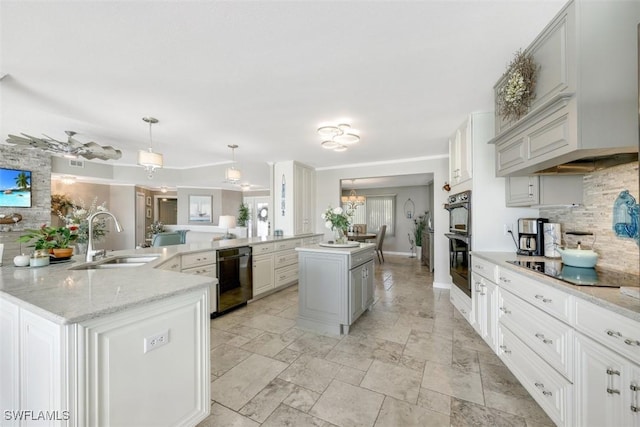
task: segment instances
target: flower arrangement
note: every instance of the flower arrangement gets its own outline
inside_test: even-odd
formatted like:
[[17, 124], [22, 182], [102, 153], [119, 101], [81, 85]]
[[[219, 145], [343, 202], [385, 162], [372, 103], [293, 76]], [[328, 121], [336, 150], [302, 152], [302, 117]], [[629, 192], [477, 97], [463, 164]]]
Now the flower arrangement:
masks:
[[27, 229], [25, 234], [21, 235], [17, 241], [21, 243], [31, 243], [35, 250], [46, 250], [62, 248], [68, 248], [78, 237], [78, 227], [73, 225], [69, 227], [50, 227], [44, 224], [38, 229]]
[[154, 221], [149, 227], [152, 235], [155, 234], [161, 233], [165, 231], [165, 227], [163, 223], [158, 221]]
[[516, 53], [505, 74], [507, 77], [506, 84], [501, 87], [498, 92], [497, 101], [500, 115], [505, 119], [518, 119], [526, 114], [532, 101], [535, 97], [535, 88], [537, 69], [531, 54], [526, 54], [519, 50]]
[[346, 243], [347, 239], [347, 234], [348, 228], [352, 221], [352, 217], [349, 213], [344, 211], [341, 207], [332, 208], [329, 206], [325, 212], [321, 216], [325, 222], [325, 226], [330, 229], [336, 231], [337, 234], [336, 239], [336, 243]]
[[[96, 196], [89, 207], [85, 207], [84, 201], [81, 198], [79, 205], [72, 201], [71, 211], [65, 215], [60, 211], [57, 212], [58, 217], [65, 222], [66, 227], [76, 226], [78, 228], [77, 233], [77, 243], [87, 243], [89, 230], [88, 218], [96, 212], [107, 211], [106, 202], [99, 204]], [[93, 230], [93, 239], [98, 242], [108, 233], [107, 226], [107, 218], [99, 218], [94, 221]]]

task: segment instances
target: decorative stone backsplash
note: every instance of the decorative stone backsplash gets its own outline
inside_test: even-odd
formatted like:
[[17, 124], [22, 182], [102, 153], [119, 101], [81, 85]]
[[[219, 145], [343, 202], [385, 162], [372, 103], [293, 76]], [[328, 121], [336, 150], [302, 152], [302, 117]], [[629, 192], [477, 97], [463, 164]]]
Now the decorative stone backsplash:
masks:
[[565, 236], [564, 231], [586, 231], [593, 232], [596, 238], [594, 249], [599, 255], [598, 266], [606, 268], [638, 274], [640, 270], [640, 250], [634, 239], [616, 236], [612, 228], [613, 214], [613, 205], [621, 191], [627, 189], [636, 200], [640, 200], [639, 187], [639, 171], [638, 162], [631, 162], [583, 176], [583, 205], [575, 208], [540, 208], [540, 216], [561, 224], [563, 235], [563, 243], [573, 247], [577, 244], [577, 240], [581, 240], [587, 247], [591, 244], [592, 236], [583, 236], [579, 239], [574, 236]]

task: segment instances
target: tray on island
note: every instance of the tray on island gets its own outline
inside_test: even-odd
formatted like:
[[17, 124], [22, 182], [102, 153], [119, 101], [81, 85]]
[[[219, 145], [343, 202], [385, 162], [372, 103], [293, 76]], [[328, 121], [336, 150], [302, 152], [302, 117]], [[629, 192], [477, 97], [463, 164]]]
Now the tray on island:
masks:
[[360, 246], [360, 242], [335, 243], [323, 242], [318, 244], [320, 245], [318, 246], [326, 247], [341, 248], [345, 248], [356, 247]]

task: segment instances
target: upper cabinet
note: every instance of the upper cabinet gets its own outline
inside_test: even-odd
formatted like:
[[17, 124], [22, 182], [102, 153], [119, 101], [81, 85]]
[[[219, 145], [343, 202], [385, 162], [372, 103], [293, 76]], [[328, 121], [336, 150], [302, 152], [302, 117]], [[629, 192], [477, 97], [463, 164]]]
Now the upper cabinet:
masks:
[[472, 148], [470, 130], [470, 121], [468, 118], [454, 133], [449, 140], [449, 182], [452, 187], [472, 179]]
[[[517, 120], [504, 120], [496, 102], [495, 135], [496, 174], [500, 176], [531, 174], [569, 162], [599, 156], [607, 156], [618, 153], [638, 153], [638, 109], [637, 26], [640, 19], [640, 2], [630, 1], [611, 2], [601, 1], [570, 1], [524, 52], [531, 54], [538, 69], [534, 99], [528, 112]], [[495, 99], [507, 82], [506, 74], [494, 86]]]

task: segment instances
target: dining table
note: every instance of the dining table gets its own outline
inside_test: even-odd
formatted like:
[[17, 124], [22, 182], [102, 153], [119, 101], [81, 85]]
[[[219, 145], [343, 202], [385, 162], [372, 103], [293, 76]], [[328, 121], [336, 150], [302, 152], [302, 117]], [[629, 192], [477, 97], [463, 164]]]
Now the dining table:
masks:
[[347, 235], [348, 240], [362, 242], [371, 239], [375, 239], [377, 234], [373, 233], [368, 233], [348, 232]]

